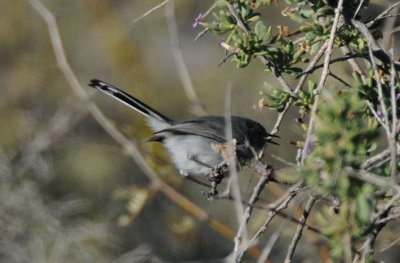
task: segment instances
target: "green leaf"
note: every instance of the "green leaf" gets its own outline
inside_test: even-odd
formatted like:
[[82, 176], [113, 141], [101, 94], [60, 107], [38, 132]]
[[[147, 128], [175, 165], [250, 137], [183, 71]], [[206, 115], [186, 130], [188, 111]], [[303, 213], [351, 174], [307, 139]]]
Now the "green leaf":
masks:
[[356, 202], [356, 215], [359, 220], [359, 221], [363, 223], [368, 222], [370, 215], [372, 211], [372, 208], [370, 203], [365, 196], [361, 193], [357, 195]]
[[367, 148], [367, 152], [370, 153], [374, 152], [378, 147], [378, 144], [377, 143], [374, 143], [370, 144], [371, 145]]
[[325, 6], [323, 7], [318, 9], [317, 11], [318, 15], [325, 16], [334, 15], [334, 10], [329, 6]]
[[255, 25], [255, 33], [259, 38], [263, 40], [265, 39], [268, 32], [268, 29], [267, 28], [262, 21], [258, 21]]
[[358, 72], [354, 71], [352, 74], [353, 77], [357, 83], [358, 86], [363, 85], [363, 82], [361, 76]]
[[317, 42], [311, 46], [310, 50], [310, 54], [314, 54], [318, 51], [320, 47], [319, 42]]
[[310, 94], [314, 93], [314, 91], [317, 87], [317, 83], [311, 80], [308, 80], [308, 89]]
[[299, 13], [301, 17], [306, 18], [311, 18], [315, 13], [312, 9], [304, 10], [302, 9]]
[[247, 21], [250, 22], [255, 22], [260, 20], [261, 16], [259, 13], [255, 13], [251, 15], [250, 15], [248, 19], [247, 17]]

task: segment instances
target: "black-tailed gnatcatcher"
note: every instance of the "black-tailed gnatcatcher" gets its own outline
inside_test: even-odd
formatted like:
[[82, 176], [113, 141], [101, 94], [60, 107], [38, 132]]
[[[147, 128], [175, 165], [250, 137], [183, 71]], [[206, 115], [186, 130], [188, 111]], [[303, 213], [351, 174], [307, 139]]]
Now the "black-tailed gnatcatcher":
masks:
[[[149, 125], [154, 132], [154, 136], [148, 140], [153, 141], [162, 142], [168, 152], [170, 157], [180, 172], [184, 176], [210, 176], [210, 173], [224, 162], [223, 156], [215, 149], [214, 145], [222, 145], [226, 142], [225, 117], [221, 116], [205, 116], [183, 121], [174, 121], [153, 109], [141, 101], [119, 89], [109, 84], [93, 78], [89, 85], [127, 105], [142, 114], [147, 118]], [[275, 143], [270, 138], [279, 136], [269, 134], [262, 125], [257, 122], [247, 118], [231, 116], [232, 138], [236, 140], [236, 157], [241, 165], [254, 158], [261, 158], [265, 147], [267, 143]], [[226, 173], [227, 169], [223, 172]]]

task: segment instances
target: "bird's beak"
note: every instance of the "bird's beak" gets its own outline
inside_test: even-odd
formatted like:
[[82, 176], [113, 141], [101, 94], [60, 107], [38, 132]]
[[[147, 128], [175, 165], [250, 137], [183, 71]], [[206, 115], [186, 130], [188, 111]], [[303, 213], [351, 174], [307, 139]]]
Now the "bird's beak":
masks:
[[279, 143], [277, 143], [271, 140], [266, 141], [271, 144], [279, 145]]
[[266, 137], [265, 138], [267, 142], [272, 144], [279, 145], [279, 144], [273, 141], [272, 142], [272, 138], [276, 138], [280, 139], [281, 137], [277, 135], [273, 134], [271, 134]]

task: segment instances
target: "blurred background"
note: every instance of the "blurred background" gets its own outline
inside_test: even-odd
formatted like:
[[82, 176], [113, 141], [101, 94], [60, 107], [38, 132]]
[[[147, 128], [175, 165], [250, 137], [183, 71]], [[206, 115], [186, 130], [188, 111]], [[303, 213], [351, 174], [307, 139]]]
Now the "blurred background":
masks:
[[[233, 247], [232, 234], [236, 233], [237, 225], [233, 203], [227, 200], [208, 201], [202, 191], [208, 190], [180, 177], [160, 145], [145, 142], [152, 135], [141, 115], [87, 87], [90, 79], [97, 78], [113, 84], [134, 95], [176, 121], [198, 114], [186, 95], [173, 54], [178, 42], [196, 93], [208, 114], [224, 115], [226, 91], [231, 86], [231, 114], [253, 118], [271, 130], [276, 120], [275, 112], [258, 108], [259, 92], [276, 83], [257, 61], [244, 69], [236, 69], [234, 64], [229, 62], [218, 65], [225, 55], [217, 43], [222, 39], [209, 33], [194, 42], [194, 38], [203, 29], [191, 26], [199, 13], [204, 13], [214, 1], [175, 1], [175, 14], [178, 36], [171, 35], [164, 6], [136, 22], [132, 22], [162, 1], [123, 1], [95, 0], [71, 1], [63, 0], [42, 2], [56, 17], [67, 59], [82, 86], [115, 127], [135, 143], [149, 164], [163, 181], [192, 202], [202, 213], [219, 222], [218, 226], [196, 214], [194, 206], [183, 207], [150, 186], [150, 182], [137, 165], [89, 114], [85, 103], [73, 91], [57, 64], [45, 22], [28, 1], [0, 1], [0, 77], [2, 81], [0, 105], [0, 262], [144, 262], [181, 261], [216, 262], [229, 254]], [[297, 149], [287, 142], [301, 139], [302, 131], [300, 127], [292, 124], [297, 115], [292, 111], [285, 119], [280, 132], [280, 146], [269, 146], [263, 161], [281, 170], [294, 162]], [[259, 244], [264, 244], [276, 229], [282, 229], [283, 235], [272, 251], [271, 261], [281, 262], [287, 251], [287, 241], [293, 234], [294, 225], [284, 220], [275, 220], [274, 226], [263, 237]], [[306, 231], [306, 236], [296, 253], [296, 260], [300, 261], [312, 253], [321, 253], [315, 247], [312, 234]], [[245, 170], [241, 172], [241, 189], [245, 198], [249, 197], [258, 178]], [[281, 7], [274, 6], [263, 10], [264, 16], [277, 25], [291, 22], [280, 17]], [[265, 189], [261, 202], [266, 204], [276, 199], [283, 190], [272, 184]], [[255, 231], [264, 221], [266, 210], [257, 210], [249, 226], [249, 231]], [[263, 245], [250, 252], [247, 259], [250, 263]], [[299, 197], [297, 203], [302, 204], [304, 198]], [[343, 68], [343, 75], [351, 77]], [[378, 5], [376, 12], [384, 8]]]

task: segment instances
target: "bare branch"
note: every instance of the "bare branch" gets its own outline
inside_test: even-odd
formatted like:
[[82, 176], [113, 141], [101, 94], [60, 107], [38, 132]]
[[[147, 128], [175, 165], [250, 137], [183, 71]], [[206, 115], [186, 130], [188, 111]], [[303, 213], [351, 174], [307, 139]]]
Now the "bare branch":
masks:
[[387, 125], [378, 114], [374, 108], [371, 102], [367, 100], [365, 101], [367, 106], [371, 112], [374, 116], [377, 121], [385, 130], [389, 129]]
[[[391, 149], [386, 149], [378, 154], [369, 158], [361, 165], [361, 169], [367, 171], [377, 166], [377, 165], [381, 165], [387, 162], [391, 159]], [[400, 155], [400, 145], [397, 145], [397, 155]]]
[[199, 32], [193, 40], [193, 42], [197, 41], [199, 38], [206, 34], [209, 30], [209, 28], [204, 28], [203, 30]]
[[395, 245], [400, 241], [400, 237], [397, 238], [388, 245], [381, 249], [380, 249], [379, 253], [382, 253], [389, 249]]
[[331, 72], [330, 71], [329, 76], [330, 76], [340, 82], [345, 86], [349, 88], [353, 87], [352, 86], [341, 78], [339, 77], [335, 74]]
[[368, 258], [371, 258], [374, 252], [374, 245], [376, 238], [382, 229], [385, 225], [386, 224], [379, 224], [372, 229], [372, 233], [369, 234], [367, 238], [363, 244], [358, 250], [359, 255], [356, 255], [354, 262], [360, 262], [364, 263], [365, 262], [369, 262]]
[[259, 263], [263, 263], [266, 262], [273, 247], [276, 243], [282, 234], [284, 229], [283, 228], [281, 225], [273, 234], [272, 234], [269, 240], [263, 250], [257, 262]]
[[[286, 213], [280, 210], [277, 210], [276, 206], [278, 206], [276, 204], [281, 202], [281, 198], [275, 202], [274, 203], [269, 205], [259, 204], [253, 203], [255, 204], [250, 204], [250, 203], [243, 200], [242, 203], [246, 206], [250, 206], [254, 208], [259, 209], [271, 211], [275, 212], [276, 214], [277, 215], [295, 224], [299, 224], [300, 222], [298, 219], [293, 216]], [[322, 234], [321, 230], [311, 225], [307, 224], [306, 223], [305, 227], [308, 231], [309, 230], [314, 233], [317, 234], [321, 235]], [[217, 196], [217, 199], [222, 199], [233, 200], [233, 198], [229, 195], [220, 195], [222, 196]], [[284, 194], [284, 198], [282, 200], [288, 196]], [[258, 189], [258, 186], [254, 187]]]
[[[237, 233], [234, 242], [233, 257], [236, 262], [240, 262], [239, 256], [244, 247], [247, 247], [249, 242], [248, 237], [247, 225], [248, 219], [246, 216], [248, 209], [253, 210], [247, 206], [246, 213], [243, 205], [242, 198], [240, 190], [239, 179], [237, 171], [237, 165], [235, 153], [235, 145], [227, 142], [227, 149], [228, 157], [226, 161], [228, 162], [231, 183], [232, 195], [234, 199], [235, 208], [237, 219], [239, 225]], [[232, 132], [232, 123], [230, 103], [231, 95], [231, 86], [229, 86], [227, 90], [225, 105], [226, 141], [230, 142], [234, 140]]]
[[393, 4], [386, 9], [376, 17], [365, 25], [368, 27], [368, 28], [372, 26], [374, 23], [383, 18], [391, 12], [389, 11], [393, 11], [392, 10], [400, 5], [400, 1], [398, 2], [397, 2]]
[[174, 1], [172, 0], [166, 5], [165, 13], [166, 15], [168, 28], [169, 32], [170, 44], [172, 52], [178, 72], [180, 78], [186, 95], [189, 100], [192, 104], [192, 109], [195, 114], [200, 115], [204, 115], [206, 112], [204, 108], [204, 104], [200, 101], [194, 89], [192, 81], [185, 62], [182, 50], [180, 44], [178, 30], [175, 18], [174, 9]]
[[349, 167], [345, 170], [350, 174], [348, 175], [352, 177], [378, 186], [383, 189], [388, 189], [388, 188], [392, 189], [398, 193], [400, 193], [400, 188], [398, 185], [394, 184], [387, 180], [381, 177], [365, 171], [357, 171], [352, 168]]
[[[265, 186], [269, 181], [270, 174], [268, 173], [266, 174], [262, 174], [260, 179], [258, 183], [254, 189], [251, 198], [250, 198], [245, 211], [244, 212], [243, 220], [242, 220], [240, 228], [245, 228], [249, 221], [254, 207], [254, 205], [257, 201], [261, 193], [265, 187]], [[240, 251], [237, 252], [236, 260], [240, 262], [241, 259], [246, 249], [250, 246], [249, 241], [248, 244], [243, 244]], [[271, 173], [272, 175], [272, 171], [271, 169]]]
[[359, 3], [359, 4], [354, 14], [353, 18], [355, 18], [358, 14], [363, 4], [364, 4], [365, 0], [361, 0]]
[[132, 23], [135, 23], [147, 16], [158, 9], [162, 7], [170, 1], [171, 0], [166, 0], [157, 5], [153, 7], [146, 12], [144, 14], [137, 18], [132, 21]]
[[[396, 141], [397, 129], [397, 106], [395, 88], [395, 80], [396, 72], [393, 59], [393, 47], [391, 50], [392, 56], [390, 56], [390, 62], [391, 68], [390, 72], [391, 76], [390, 81], [390, 87], [392, 110], [392, 125], [390, 126], [389, 118], [389, 114], [385, 102], [383, 92], [382, 81], [379, 75], [378, 68], [377, 64], [375, 60], [374, 51], [378, 50], [384, 54], [382, 50], [378, 45], [374, 39], [371, 33], [368, 29], [366, 25], [359, 21], [352, 20], [353, 25], [358, 29], [365, 38], [367, 42], [368, 46], [370, 60], [375, 76], [375, 80], [377, 84], [378, 90], [378, 98], [384, 118], [383, 121], [384, 124], [383, 127], [386, 132], [386, 134], [391, 154], [391, 178], [394, 183], [397, 176], [397, 151], [396, 149], [397, 145]], [[385, 57], [387, 56], [385, 53]]]
[[[360, 74], [361, 78], [364, 84], [365, 83], [367, 82], [367, 78], [365, 73], [363, 70], [354, 58], [350, 58], [348, 61], [353, 70], [359, 74]], [[352, 53], [351, 52], [348, 46], [345, 45], [340, 48], [342, 52], [344, 55], [348, 54]]]
[[317, 199], [313, 196], [311, 196], [308, 200], [305, 208], [304, 209], [303, 214], [300, 220], [300, 224], [298, 226], [295, 234], [289, 247], [289, 249], [284, 262], [288, 263], [292, 262], [293, 256], [298, 243], [301, 238], [304, 227], [305, 224], [307, 219], [310, 214], [311, 210]]
[[[379, 75], [378, 69], [373, 52], [372, 44], [371, 39], [374, 39], [369, 31], [364, 31], [364, 30], [360, 32], [363, 34], [367, 41], [370, 59], [375, 76], [375, 80], [378, 88], [378, 99], [381, 106], [382, 112], [383, 112], [384, 122], [386, 126], [385, 130], [387, 131], [387, 135], [390, 136], [389, 119], [388, 115], [387, 108], [384, 101], [383, 90], [380, 76]], [[366, 27], [361, 22], [357, 22], [359, 27]]]
[[321, 74], [320, 81], [315, 91], [315, 95], [314, 104], [311, 112], [307, 135], [305, 141], [305, 145], [303, 149], [301, 163], [304, 164], [304, 161], [311, 152], [312, 150], [313, 139], [314, 129], [315, 120], [318, 107], [319, 101], [320, 96], [319, 95], [326, 81], [327, 77], [329, 73], [329, 64], [332, 53], [333, 48], [334, 40], [341, 16], [343, 5], [343, 0], [340, 0], [335, 10], [335, 16], [329, 38], [325, 57], [323, 70]]
[[[329, 60], [329, 64], [333, 64], [337, 62], [352, 60], [355, 58], [365, 57], [365, 55], [363, 54], [353, 53], [355, 54], [347, 53], [344, 56]], [[324, 63], [315, 66], [309, 70], [306, 70], [297, 76], [301, 76], [305, 74], [310, 74], [314, 72], [316, 70], [324, 67]]]
[[398, 108], [397, 107], [396, 82], [396, 73], [394, 65], [393, 36], [391, 36], [392, 42], [391, 48], [389, 52], [391, 60], [390, 81], [390, 92], [392, 112], [391, 114], [392, 118], [392, 122], [391, 133], [389, 139], [389, 146], [391, 154], [391, 179], [393, 183], [396, 183], [398, 175], [397, 174], [397, 144], [396, 140], [397, 134], [397, 124], [398, 120], [397, 113]]
[[260, 236], [263, 233], [267, 230], [267, 226], [271, 223], [272, 220], [278, 213], [280, 211], [287, 208], [289, 204], [298, 193], [304, 189], [304, 188], [301, 183], [297, 183], [297, 184], [288, 189], [286, 193], [276, 202], [275, 203], [270, 205], [271, 210], [270, 211], [267, 218], [263, 224], [258, 230], [251, 239], [249, 243], [250, 245], [255, 244], [256, 241]]
[[[279, 114], [274, 126], [271, 132], [272, 134], [276, 134], [279, 130], [279, 128], [283, 120], [283, 119], [287, 112], [291, 104], [294, 100], [291, 96], [285, 106], [284, 110]], [[318, 62], [322, 56], [325, 52], [328, 44], [328, 42], [325, 42], [323, 46], [321, 47], [307, 67], [305, 71], [308, 71], [314, 67]], [[302, 75], [293, 93], [297, 96], [309, 74], [304, 74], [306, 75]]]
[[375, 223], [380, 224], [387, 223], [393, 220], [399, 220], [400, 218], [400, 213], [395, 213], [397, 214], [393, 214], [389, 215], [386, 217], [382, 219], [376, 221], [378, 222]]

